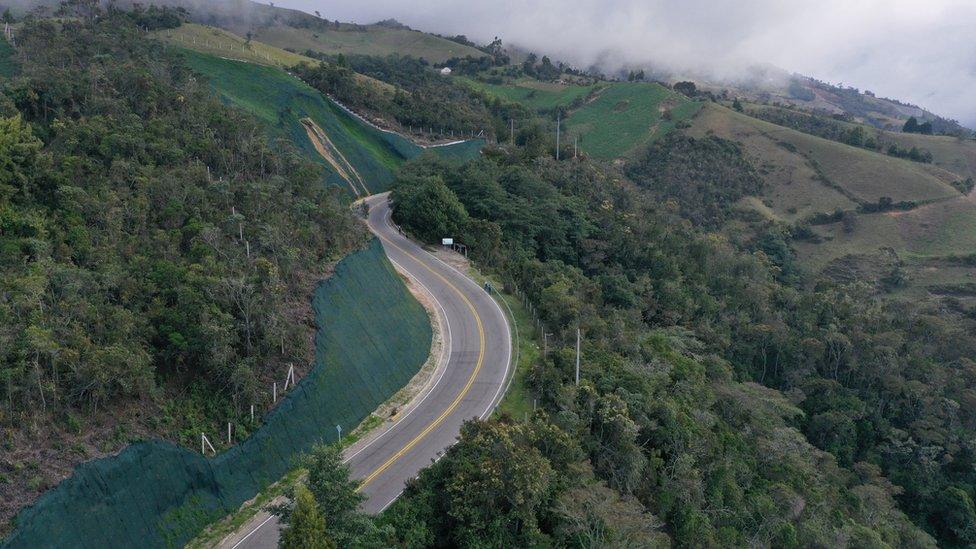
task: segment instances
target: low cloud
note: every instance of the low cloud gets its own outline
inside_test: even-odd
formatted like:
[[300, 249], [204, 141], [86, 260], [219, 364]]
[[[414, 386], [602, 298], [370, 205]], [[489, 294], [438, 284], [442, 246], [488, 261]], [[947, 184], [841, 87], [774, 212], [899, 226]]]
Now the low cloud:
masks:
[[392, 17], [415, 28], [446, 34], [463, 34], [482, 43], [498, 35], [504, 41], [584, 67], [596, 64], [609, 71], [622, 66], [649, 65], [680, 73], [701, 73], [733, 79], [755, 65], [769, 64], [834, 83], [841, 83], [917, 104], [976, 127], [976, 4], [971, 0], [701, 0], [497, 0], [493, 2], [466, 2], [447, 0], [355, 0], [283, 0], [276, 4], [321, 13], [326, 18], [365, 23]]

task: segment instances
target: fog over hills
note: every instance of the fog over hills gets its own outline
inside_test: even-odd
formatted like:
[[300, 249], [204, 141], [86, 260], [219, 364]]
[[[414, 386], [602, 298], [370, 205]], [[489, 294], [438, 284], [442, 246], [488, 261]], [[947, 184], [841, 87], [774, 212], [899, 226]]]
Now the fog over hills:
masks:
[[510, 0], [488, 3], [441, 0], [361, 0], [353, 3], [333, 0], [281, 0], [276, 5], [321, 12], [324, 17], [367, 23], [392, 17], [418, 29], [446, 34], [463, 34], [480, 42], [499, 36], [505, 41], [586, 67], [595, 63], [605, 70], [645, 64], [682, 74], [706, 71], [715, 78], [738, 79], [749, 73], [748, 66], [770, 64], [836, 84], [840, 83], [914, 103], [973, 127], [976, 123], [976, 42], [971, 32], [976, 26], [976, 4], [969, 0], [825, 0], [818, 2], [791, 0], [745, 0], [737, 2], [709, 0], [536, 0], [529, 2]]

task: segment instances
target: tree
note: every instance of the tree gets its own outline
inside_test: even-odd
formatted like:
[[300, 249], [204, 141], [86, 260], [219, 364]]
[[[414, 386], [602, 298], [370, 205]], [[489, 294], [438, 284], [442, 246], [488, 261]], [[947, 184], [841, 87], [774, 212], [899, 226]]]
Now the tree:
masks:
[[302, 485], [296, 487], [294, 496], [295, 502], [279, 541], [279, 547], [286, 549], [333, 549], [337, 547], [335, 542], [327, 536], [325, 519], [320, 512], [316, 501], [309, 489]]
[[16, 193], [30, 193], [29, 184], [35, 172], [34, 165], [42, 144], [40, 140], [35, 137], [29, 124], [23, 121], [19, 114], [11, 118], [0, 118], [0, 205]]
[[740, 98], [735, 98], [733, 102], [733, 109], [737, 111], [738, 112], [743, 112], [743, 106], [739, 99]]
[[907, 120], [902, 129], [903, 133], [917, 133], [919, 124], [917, 119], [913, 116]]
[[15, 19], [11, 12], [9, 8], [6, 8], [3, 13], [2, 17], [0, 17], [0, 21], [4, 23], [14, 23]]
[[439, 176], [427, 177], [399, 178], [391, 196], [394, 207], [394, 219], [424, 241], [430, 243], [438, 243], [443, 238], [460, 238], [465, 232], [468, 222], [468, 214], [454, 193], [448, 188]]
[[697, 94], [697, 88], [694, 82], [686, 81], [674, 83], [673, 89], [678, 92], [683, 94], [691, 98], [695, 97]]

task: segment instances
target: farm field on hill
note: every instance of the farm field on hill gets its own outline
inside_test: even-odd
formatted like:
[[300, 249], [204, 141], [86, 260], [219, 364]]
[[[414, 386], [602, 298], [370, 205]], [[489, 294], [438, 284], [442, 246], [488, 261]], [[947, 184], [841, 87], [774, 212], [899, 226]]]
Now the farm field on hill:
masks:
[[[949, 285], [968, 281], [974, 270], [932, 263], [932, 258], [969, 254], [976, 250], [976, 201], [974, 195], [964, 196], [947, 184], [962, 177], [939, 167], [900, 159], [824, 139], [747, 116], [717, 105], [707, 104], [686, 132], [693, 137], [712, 135], [740, 142], [766, 182], [762, 197], [743, 198], [741, 205], [771, 219], [789, 223], [801, 222], [818, 213], [830, 213], [839, 209], [848, 212], [846, 221], [811, 226], [811, 230], [823, 240], [816, 242], [798, 240], [794, 242], [800, 262], [814, 273], [856, 273], [868, 277], [885, 274], [879, 266], [888, 252], [894, 252], [906, 271], [919, 276], [907, 276], [901, 294], [924, 293], [929, 280], [938, 279]], [[921, 204], [912, 210], [875, 213], [856, 213], [860, 203], [876, 203], [879, 196], [889, 196], [896, 200], [915, 200]], [[909, 134], [902, 143], [941, 142], [943, 158], [964, 158], [969, 143]]]
[[[833, 119], [828, 119], [829, 123], [845, 129], [862, 128], [866, 136], [878, 137], [884, 146], [881, 152], [885, 152], [887, 144], [893, 143], [904, 149], [915, 147], [933, 154], [932, 164], [956, 175], [961, 179], [972, 177], [976, 178], [976, 140], [943, 135], [927, 135], [883, 130], [864, 124]], [[804, 116], [812, 118], [815, 116], [796, 109], [788, 109], [772, 105], [750, 104], [747, 110], [775, 113], [783, 113], [788, 116], [799, 117]]]
[[656, 83], [615, 83], [600, 92], [594, 99], [570, 114], [565, 125], [567, 143], [575, 136], [580, 136], [580, 148], [597, 159], [610, 160], [624, 156], [639, 147], [652, 143], [672, 130], [676, 124], [694, 116], [703, 105], [699, 102], [694, 102]]
[[833, 260], [846, 255], [876, 251], [880, 248], [891, 248], [901, 256], [921, 258], [940, 257], [955, 254], [964, 255], [976, 252], [976, 203], [969, 197], [960, 197], [955, 199], [923, 206], [910, 211], [899, 211], [857, 215], [853, 223], [853, 230], [845, 230], [843, 224], [837, 223], [815, 227], [815, 231], [829, 240], [821, 244], [797, 243], [811, 269], [820, 270]]
[[[158, 31], [154, 34], [162, 40], [178, 47], [218, 57], [243, 61], [251, 63], [287, 68], [303, 63], [317, 65], [320, 61], [254, 40], [248, 42], [242, 37], [223, 29], [197, 24], [188, 23], [177, 28]], [[356, 80], [371, 87], [380, 93], [387, 92], [392, 94], [395, 89], [393, 85], [356, 73]]]
[[177, 28], [161, 30], [155, 33], [162, 40], [181, 47], [203, 53], [265, 65], [288, 67], [304, 62], [314, 64], [317, 60], [253, 40], [249, 42], [234, 33], [218, 28], [192, 23], [186, 23]]
[[550, 109], [560, 105], [564, 106], [568, 105], [578, 98], [584, 97], [593, 90], [606, 85], [598, 84], [586, 86], [571, 84], [548, 83], [528, 78], [519, 79], [507, 84], [492, 84], [464, 77], [457, 78], [474, 88], [484, 92], [493, 97], [497, 97], [504, 100], [521, 103], [532, 109]]
[[372, 25], [356, 28], [344, 25], [338, 30], [303, 29], [277, 25], [259, 28], [254, 31], [254, 39], [282, 48], [289, 48], [299, 52], [311, 50], [327, 54], [355, 54], [381, 56], [393, 54], [423, 58], [432, 63], [440, 63], [454, 57], [483, 57], [484, 53], [474, 48], [422, 32], [404, 29], [397, 29], [376, 25]]
[[[881, 196], [891, 197], [895, 202], [904, 200], [923, 201], [948, 198], [960, 195], [949, 184], [958, 177], [938, 167], [892, 157], [817, 137], [750, 117], [716, 105], [708, 105], [692, 124], [689, 134], [696, 137], [711, 134], [730, 139], [748, 141], [754, 155], [772, 166], [776, 166], [777, 148], [789, 152], [789, 164], [796, 168], [805, 165], [816, 172], [822, 188], [831, 187], [853, 201], [876, 203]], [[832, 198], [821, 204], [819, 211], [832, 211]]]
[[969, 139], [961, 139], [951, 136], [914, 134], [895, 132], [882, 132], [884, 138], [892, 141], [904, 148], [910, 148], [914, 146], [931, 152], [933, 156], [933, 164], [957, 175], [962, 179], [969, 177], [976, 179], [976, 141]]

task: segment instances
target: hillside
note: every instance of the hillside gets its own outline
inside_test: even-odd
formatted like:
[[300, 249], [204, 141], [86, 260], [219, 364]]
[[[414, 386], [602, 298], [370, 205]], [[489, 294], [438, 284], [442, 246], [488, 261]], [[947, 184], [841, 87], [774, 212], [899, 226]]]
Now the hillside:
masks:
[[578, 136], [581, 149], [599, 159], [610, 160], [627, 155], [657, 140], [694, 115], [701, 108], [701, 103], [692, 101], [656, 83], [612, 83], [578, 108], [571, 111], [567, 117], [565, 143]]
[[[929, 288], [939, 296], [976, 281], [976, 271], [947, 258], [970, 255], [976, 248], [976, 194], [965, 196], [950, 184], [969, 176], [971, 156], [976, 148], [972, 143], [954, 138], [879, 132], [880, 138], [908, 146], [917, 146], [933, 151], [933, 164], [914, 162], [828, 140], [760, 120], [711, 103], [693, 120], [687, 134], [697, 137], [713, 135], [740, 143], [757, 168], [765, 184], [760, 197], [742, 199], [741, 205], [769, 219], [803, 227], [810, 235], [794, 242], [800, 263], [813, 272], [847, 280], [862, 280], [874, 285], [897, 270], [900, 281], [892, 289], [897, 295], [926, 296]], [[908, 204], [890, 211], [869, 211], [883, 195]]]
[[324, 24], [310, 28], [300, 28], [284, 25], [274, 25], [255, 27], [236, 26], [230, 28], [240, 33], [252, 32], [255, 39], [279, 47], [301, 52], [309, 50], [325, 54], [352, 54], [382, 56], [395, 54], [425, 59], [433, 63], [441, 63], [453, 57], [481, 57], [485, 54], [474, 48], [423, 32], [380, 25], [350, 25], [340, 24], [338, 28], [333, 25]]
[[19, 508], [62, 480], [81, 462], [117, 453], [135, 440], [158, 438], [197, 448], [201, 432], [219, 433], [229, 420], [241, 426], [236, 435], [245, 439], [252, 425], [247, 419], [251, 403], [262, 413], [274, 404], [266, 389], [294, 364], [301, 375], [313, 361], [311, 297], [316, 282], [327, 275], [336, 261], [364, 244], [364, 232], [340, 199], [314, 183], [322, 177], [322, 168], [306, 160], [288, 142], [270, 143], [260, 121], [226, 106], [167, 47], [145, 38], [126, 14], [117, 13], [89, 26], [76, 21], [26, 23], [18, 38], [22, 74], [17, 80], [0, 84], [0, 322], [0, 375], [4, 380], [0, 466], [0, 530]]
[[[247, 111], [263, 122], [275, 137], [284, 138], [299, 147], [307, 158], [326, 167], [327, 182], [349, 190], [352, 195], [382, 192], [392, 180], [393, 171], [402, 162], [423, 152], [422, 148], [394, 133], [378, 130], [342, 109], [319, 92], [279, 68], [226, 59], [187, 50], [183, 53], [190, 67], [208, 77], [210, 83], [221, 97], [230, 103]], [[440, 154], [466, 156], [478, 152], [465, 143], [433, 149]], [[314, 126], [307, 124], [306, 120], [314, 121]]]
[[[957, 175], [960, 180], [976, 176], [976, 140], [971, 138], [941, 135], [930, 135], [878, 129], [870, 125], [858, 123], [836, 118], [817, 111], [802, 110], [797, 107], [789, 108], [766, 104], [747, 104], [746, 113], [763, 118], [772, 115], [785, 120], [808, 121], [807, 126], [820, 128], [827, 132], [830, 126], [849, 131], [859, 128], [863, 135], [871, 138], [879, 144], [881, 152], [885, 152], [889, 144], [895, 144], [906, 151], [914, 147], [932, 154], [932, 164], [942, 168]], [[806, 132], [802, 124], [797, 123], [795, 129]]]
[[455, 77], [460, 81], [491, 96], [505, 100], [520, 103], [535, 110], [550, 109], [560, 106], [568, 106], [586, 98], [590, 94], [599, 90], [604, 86], [599, 84], [587, 85], [579, 85], [570, 83], [554, 82], [543, 82], [533, 78], [522, 78], [503, 84], [491, 84], [475, 78], [465, 77]]

